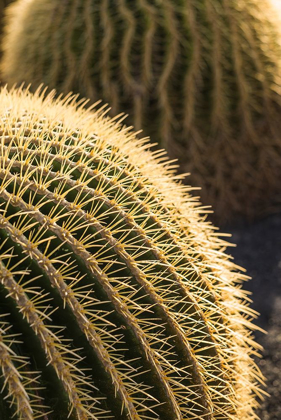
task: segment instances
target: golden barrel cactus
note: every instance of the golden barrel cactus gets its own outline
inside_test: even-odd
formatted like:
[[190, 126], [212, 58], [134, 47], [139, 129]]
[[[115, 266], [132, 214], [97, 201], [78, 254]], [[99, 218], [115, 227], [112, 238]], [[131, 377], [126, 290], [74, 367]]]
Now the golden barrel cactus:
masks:
[[257, 216], [271, 207], [280, 191], [281, 163], [281, 131], [280, 60], [281, 54], [279, 36], [268, 0], [134, 0], [66, 0], [19, 0], [8, 9], [6, 32], [3, 48], [2, 78], [10, 84], [26, 82], [37, 88], [42, 82], [67, 94], [70, 90], [94, 101], [101, 99], [111, 104], [113, 117], [121, 111], [129, 114], [128, 122], [167, 150], [171, 158], [179, 158], [182, 172], [191, 172], [191, 183], [201, 187], [203, 204], [213, 204], [219, 222], [239, 216]]
[[2, 19], [5, 7], [13, 1], [11, 0], [0, 0], [0, 12], [1, 26], [2, 24]]
[[3, 19], [4, 11], [7, 5], [11, 3], [13, 1], [11, 0], [0, 0], [0, 36], [2, 36]]
[[70, 418], [80, 420], [93, 419], [230, 420], [253, 419], [261, 375], [251, 357], [259, 350], [252, 337], [254, 312], [248, 307], [249, 299], [240, 286], [244, 278], [224, 253], [226, 243], [204, 219], [203, 211], [189, 194], [189, 188], [173, 180], [173, 169], [160, 152], [151, 154], [146, 143], [121, 124], [107, 117], [104, 110], [94, 111], [86, 110], [70, 96], [62, 100], [21, 90], [8, 91], [4, 88], [0, 93], [0, 367], [2, 387], [0, 397], [0, 420], [41, 418], [53, 420]]

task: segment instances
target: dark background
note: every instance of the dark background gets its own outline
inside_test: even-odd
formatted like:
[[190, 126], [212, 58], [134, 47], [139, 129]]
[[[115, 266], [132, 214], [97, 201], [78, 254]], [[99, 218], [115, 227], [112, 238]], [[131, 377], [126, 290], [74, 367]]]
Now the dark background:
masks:
[[228, 253], [232, 255], [236, 264], [246, 268], [247, 274], [253, 278], [243, 285], [248, 290], [252, 291], [253, 308], [259, 312], [261, 316], [254, 322], [267, 331], [268, 334], [256, 333], [256, 340], [264, 347], [263, 358], [256, 360], [259, 366], [264, 375], [267, 379], [267, 385], [266, 390], [270, 395], [261, 403], [261, 407], [257, 412], [261, 420], [281, 420], [281, 315], [281, 213], [263, 219], [250, 224], [242, 224], [239, 226], [228, 226], [222, 230], [231, 233], [233, 237], [228, 241], [237, 244], [237, 247], [228, 249]]

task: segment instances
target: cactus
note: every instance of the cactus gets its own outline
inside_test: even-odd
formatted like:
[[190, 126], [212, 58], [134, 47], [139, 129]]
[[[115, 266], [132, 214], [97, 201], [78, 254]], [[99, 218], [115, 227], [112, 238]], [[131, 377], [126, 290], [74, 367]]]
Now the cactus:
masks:
[[190, 188], [174, 181], [173, 169], [161, 152], [149, 152], [147, 143], [138, 139], [128, 128], [106, 116], [106, 110], [88, 111], [71, 96], [54, 100], [51, 94], [44, 97], [38, 90], [34, 96], [29, 91], [2, 88], [0, 95], [0, 368], [3, 385], [0, 397], [0, 420], [9, 420], [14, 413], [18, 419], [66, 419], [69, 412], [71, 419], [161, 419], [244, 420], [256, 418], [253, 412], [262, 377], [251, 357], [260, 350], [252, 337], [254, 312], [248, 305], [249, 299], [240, 286], [245, 277], [224, 253], [226, 243], [204, 219], [204, 212], [189, 193]]
[[8, 4], [10, 4], [12, 0], [0, 0], [0, 17], [2, 21], [2, 19], [4, 10]]
[[179, 158], [182, 172], [191, 172], [191, 183], [202, 187], [202, 200], [204, 204], [212, 204], [220, 222], [239, 216], [254, 217], [271, 208], [280, 189], [281, 166], [280, 115], [280, 59], [281, 55], [277, 29], [270, 14], [271, 7], [267, 0], [134, 0], [104, 1], [84, 0], [21, 0], [10, 6], [4, 44], [3, 79], [11, 84], [25, 82], [32, 83], [35, 88], [43, 82], [52, 88], [67, 93], [71, 90], [95, 102], [101, 98], [112, 105], [112, 116], [124, 111], [129, 114], [128, 123], [141, 130], [167, 150], [171, 158]]
[[10, 4], [12, 0], [0, 0], [0, 36], [2, 36], [3, 19], [4, 11], [4, 10], [8, 4]]
[[12, 1], [10, 0], [0, 0], [0, 13], [1, 19], [2, 19], [4, 8]]

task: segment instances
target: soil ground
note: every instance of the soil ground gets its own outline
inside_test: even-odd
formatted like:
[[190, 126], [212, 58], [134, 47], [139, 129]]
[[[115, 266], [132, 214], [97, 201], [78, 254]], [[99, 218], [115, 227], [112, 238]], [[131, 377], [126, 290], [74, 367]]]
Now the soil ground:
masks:
[[249, 225], [242, 225], [238, 227], [229, 227], [222, 229], [232, 234], [231, 242], [238, 244], [236, 248], [229, 248], [229, 253], [234, 257], [234, 261], [239, 265], [247, 269], [247, 274], [253, 278], [245, 284], [245, 288], [251, 291], [253, 302], [252, 307], [260, 313], [260, 317], [255, 322], [269, 333], [265, 334], [259, 333], [256, 334], [256, 339], [264, 348], [263, 357], [256, 361], [267, 380], [267, 385], [266, 390], [270, 395], [264, 399], [257, 414], [261, 420], [281, 420], [281, 304], [281, 214], [272, 216]]

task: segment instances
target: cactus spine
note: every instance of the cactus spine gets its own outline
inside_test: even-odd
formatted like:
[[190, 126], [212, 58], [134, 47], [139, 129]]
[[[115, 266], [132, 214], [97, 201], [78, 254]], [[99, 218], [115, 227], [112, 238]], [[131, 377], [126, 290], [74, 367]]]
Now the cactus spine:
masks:
[[280, 189], [281, 164], [280, 119], [280, 48], [277, 29], [270, 14], [271, 7], [267, 0], [152, 0], [95, 1], [91, 0], [20, 0], [9, 9], [4, 46], [3, 78], [11, 84], [25, 82], [32, 83], [34, 88], [43, 82], [59, 91], [79, 93], [95, 102], [101, 98], [111, 104], [113, 116], [122, 111], [129, 114], [128, 121], [167, 149], [171, 158], [179, 158], [182, 171], [191, 173], [191, 184], [202, 186], [202, 197], [204, 204], [213, 204], [220, 221], [239, 215], [256, 215], [270, 207]]
[[0, 419], [8, 420], [14, 412], [19, 419], [65, 419], [70, 410], [70, 419], [178, 419], [231, 420], [252, 419], [261, 377], [252, 359], [258, 348], [251, 336], [253, 312], [248, 306], [248, 297], [238, 286], [244, 278], [223, 252], [226, 245], [200, 215], [202, 210], [189, 194], [189, 188], [173, 181], [173, 170], [162, 153], [150, 153], [147, 145], [121, 124], [106, 117], [104, 110], [92, 112], [79, 106], [71, 96], [55, 101], [50, 94], [44, 100], [38, 91], [33, 97], [28, 91], [3, 89], [0, 94], [0, 338], [0, 368], [4, 385], [0, 399]]

